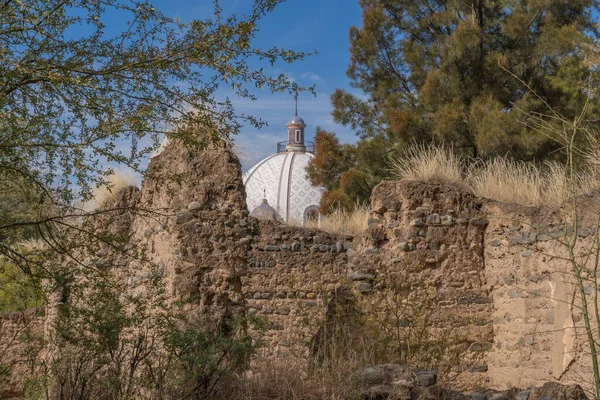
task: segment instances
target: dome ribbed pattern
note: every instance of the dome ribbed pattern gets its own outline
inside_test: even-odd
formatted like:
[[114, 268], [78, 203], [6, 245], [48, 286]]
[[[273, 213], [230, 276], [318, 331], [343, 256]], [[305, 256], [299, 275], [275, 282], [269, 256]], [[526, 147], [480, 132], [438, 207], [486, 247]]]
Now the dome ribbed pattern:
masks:
[[285, 222], [295, 222], [304, 224], [306, 217], [306, 211], [319, 205], [322, 194], [322, 188], [313, 186], [306, 176], [306, 169], [310, 161], [314, 157], [311, 153], [297, 152], [282, 152], [266, 158], [258, 163], [244, 174], [243, 178], [246, 189], [248, 210], [254, 210], [262, 204], [263, 199], [267, 200], [269, 206], [273, 208], [281, 219]]

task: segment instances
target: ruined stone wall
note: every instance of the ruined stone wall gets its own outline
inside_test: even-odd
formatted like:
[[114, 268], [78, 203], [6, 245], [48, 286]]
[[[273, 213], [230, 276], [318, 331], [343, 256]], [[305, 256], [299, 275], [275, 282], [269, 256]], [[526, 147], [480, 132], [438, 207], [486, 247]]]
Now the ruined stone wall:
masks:
[[[376, 282], [378, 271], [385, 271], [395, 277], [405, 290], [406, 302], [418, 303], [425, 300], [431, 301], [433, 326], [451, 336], [460, 353], [460, 360], [453, 368], [455, 385], [469, 387], [486, 384], [487, 355], [493, 344], [493, 330], [491, 318], [493, 310], [492, 300], [485, 276], [485, 266], [483, 254], [484, 236], [487, 220], [480, 209], [481, 201], [453, 186], [401, 181], [384, 181], [374, 189], [371, 199], [373, 215], [369, 221], [370, 247], [359, 250], [350, 260], [359, 273], [373, 274]], [[386, 295], [386, 288], [381, 288], [382, 296]]]
[[255, 231], [248, 254], [248, 267], [246, 275], [242, 279], [242, 287], [248, 311], [263, 318], [267, 321], [264, 342], [265, 353], [273, 355], [293, 354], [302, 357], [306, 357], [310, 341], [324, 319], [324, 311], [331, 294], [340, 286], [348, 271], [347, 262], [347, 253], [351, 246], [352, 236], [330, 234], [314, 229], [294, 227], [272, 222], [262, 221], [255, 226]]
[[[167, 292], [173, 300], [185, 300], [189, 316], [208, 315], [216, 321], [237, 313], [253, 312], [267, 321], [263, 350], [269, 355], [307, 357], [309, 344], [326, 319], [325, 311], [332, 294], [342, 287], [351, 289], [374, 317], [405, 328], [403, 316], [394, 316], [388, 301], [394, 293], [403, 295], [402, 306], [424, 300], [431, 301], [433, 327], [454, 332], [461, 358], [454, 368], [455, 385], [464, 387], [485, 386], [499, 388], [537, 384], [550, 380], [582, 383], [589, 378], [590, 369], [581, 332], [581, 311], [563, 247], [557, 242], [565, 223], [559, 211], [512, 206], [481, 200], [455, 186], [403, 181], [384, 181], [374, 189], [368, 231], [355, 237], [261, 221], [248, 216], [239, 162], [229, 150], [217, 144], [204, 150], [188, 151], [181, 143], [173, 142], [151, 161], [141, 190], [126, 189], [116, 202], [135, 206], [137, 213], [122, 212], [116, 217], [117, 229], [124, 232], [164, 277]], [[113, 268], [129, 290], [136, 291], [149, 278], [148, 266], [103, 247], [92, 261], [96, 267]], [[580, 253], [591, 241], [594, 211], [582, 218]], [[0, 334], [0, 346], [21, 323], [14, 320]], [[22, 383], [13, 380], [0, 386], [0, 397], [4, 397]], [[591, 298], [597, 293], [587, 284], [585, 293]]]
[[[342, 287], [350, 288], [360, 296], [367, 312], [375, 314], [393, 313], [384, 300], [393, 291], [389, 282], [401, 283], [399, 292], [406, 294], [403, 302], [431, 301], [433, 326], [451, 332], [460, 349], [460, 361], [453, 367], [454, 385], [469, 388], [480, 386], [503, 389], [513, 386], [525, 387], [553, 380], [581, 383], [589, 377], [590, 370], [582, 334], [575, 327], [582, 324], [572, 278], [566, 272], [565, 249], [555, 240], [562, 236], [563, 224], [559, 210], [542, 210], [500, 204], [480, 199], [453, 186], [412, 182], [388, 181], [376, 187], [372, 195], [372, 212], [367, 233], [355, 237], [336, 235], [278, 224], [252, 221], [247, 273], [242, 279], [242, 288], [248, 309], [267, 320], [265, 348], [273, 355], [295, 354], [306, 357], [309, 342], [325, 321], [325, 308], [332, 292]], [[581, 249], [588, 245], [593, 231], [590, 218], [580, 233]], [[392, 325], [404, 326], [404, 322], [382, 315]], [[585, 289], [592, 296], [591, 285]]]
[[[236, 313], [242, 313], [244, 309], [240, 277], [245, 273], [249, 231], [245, 201], [245, 192], [241, 176], [239, 159], [222, 143], [211, 144], [205, 149], [192, 151], [179, 142], [173, 141], [157, 156], [151, 159], [141, 190], [137, 208], [151, 210], [155, 214], [136, 217], [132, 225], [132, 242], [147, 249], [147, 257], [153, 264], [158, 265], [165, 278], [168, 293], [175, 299], [187, 300], [186, 308], [190, 314], [209, 315], [217, 321]], [[130, 285], [134, 287], [144, 280], [149, 271], [142, 265], [131, 265], [128, 271]]]
[[[348, 289], [358, 298], [362, 312], [372, 316], [383, 329], [407, 328], [407, 319], [425, 316], [401, 315], [394, 307], [401, 308], [408, 302], [429, 302], [427, 318], [435, 319], [430, 330], [452, 335], [462, 359], [454, 368], [456, 382], [465, 386], [484, 385], [487, 378], [487, 354], [493, 347], [493, 301], [486, 280], [483, 254], [484, 234], [487, 223], [480, 201], [454, 187], [414, 182], [384, 182], [374, 189], [372, 197], [372, 216], [369, 222], [369, 231], [356, 237], [328, 234], [320, 231], [263, 222], [255, 226], [248, 255], [247, 275], [242, 278], [242, 286], [248, 310], [267, 319], [266, 347], [272, 355], [286, 355], [290, 353], [306, 357], [309, 343], [325, 322], [325, 310], [332, 293], [342, 288]], [[402, 304], [395, 304], [389, 299], [400, 293]], [[397, 357], [387, 354], [389, 360], [400, 362], [403, 355], [398, 353]]]
[[[494, 346], [488, 357], [490, 386], [504, 388], [514, 385], [525, 386], [556, 380], [566, 383], [578, 383], [590, 387], [592, 377], [591, 363], [582, 323], [581, 299], [569, 265], [567, 248], [562, 243], [565, 232], [570, 235], [572, 231], [568, 219], [565, 227], [565, 215], [560, 210], [541, 209], [487, 202], [484, 208], [490, 222], [485, 234], [485, 270], [494, 302]], [[584, 258], [589, 253], [598, 213], [593, 208], [582, 207], [576, 254], [579, 261], [585, 264]], [[593, 303], [595, 291], [592, 282], [587, 282], [584, 289], [588, 300]], [[594, 261], [593, 255], [586, 264], [590, 267]]]

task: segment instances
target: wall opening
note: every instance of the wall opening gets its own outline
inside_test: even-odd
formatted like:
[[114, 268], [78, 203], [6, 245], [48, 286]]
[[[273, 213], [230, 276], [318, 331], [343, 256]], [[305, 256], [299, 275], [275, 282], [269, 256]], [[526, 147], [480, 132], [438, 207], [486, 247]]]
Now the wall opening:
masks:
[[315, 226], [318, 222], [320, 217], [319, 208], [319, 207], [315, 205], [311, 205], [305, 209], [303, 217], [303, 225], [314, 224]]

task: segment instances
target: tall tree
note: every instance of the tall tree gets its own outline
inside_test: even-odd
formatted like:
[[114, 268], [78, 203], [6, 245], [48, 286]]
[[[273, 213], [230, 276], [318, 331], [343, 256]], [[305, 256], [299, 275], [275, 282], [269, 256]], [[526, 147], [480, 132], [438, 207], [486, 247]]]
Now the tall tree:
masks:
[[312, 184], [323, 187], [325, 192], [320, 201], [320, 208], [322, 212], [330, 212], [338, 208], [349, 210], [368, 201], [373, 188], [385, 173], [386, 165], [386, 158], [390, 152], [387, 146], [387, 142], [380, 137], [367, 138], [359, 140], [356, 144], [340, 144], [335, 134], [317, 127], [315, 137], [315, 157], [308, 166], [307, 174]]
[[[540, 159], [548, 156], [556, 146], [554, 141], [529, 129], [519, 122], [523, 112], [542, 110], [541, 100], [531, 94], [531, 89], [564, 115], [571, 115], [586, 98], [582, 83], [587, 73], [582, 64], [581, 45], [597, 37], [595, 10], [599, 7], [597, 0], [497, 1], [473, 0], [359, 0], [363, 11], [363, 26], [350, 29], [351, 58], [347, 73], [353, 86], [366, 94], [366, 99], [338, 89], [332, 97], [334, 119], [353, 128], [363, 137], [379, 136], [388, 140], [390, 146], [401, 145], [409, 141], [443, 141], [472, 156], [508, 155], [521, 159]], [[593, 106], [592, 119], [598, 116]]]

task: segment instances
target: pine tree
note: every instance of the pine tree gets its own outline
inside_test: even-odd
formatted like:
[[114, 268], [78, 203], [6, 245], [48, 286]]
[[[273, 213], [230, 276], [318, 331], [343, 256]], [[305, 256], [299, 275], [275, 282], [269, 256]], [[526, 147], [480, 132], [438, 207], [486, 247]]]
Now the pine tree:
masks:
[[[527, 160], [546, 158], [557, 147], [554, 141], [527, 128], [520, 121], [524, 113], [543, 109], [542, 101], [531, 94], [531, 89], [564, 115], [570, 115], [586, 99], [582, 83], [586, 78], [586, 70], [582, 64], [581, 46], [597, 37], [596, 21], [593, 12], [599, 6], [596, 0], [547, 1], [421, 0], [359, 0], [363, 11], [363, 27], [350, 29], [351, 59], [347, 73], [353, 86], [368, 95], [366, 100], [340, 90], [333, 93], [334, 119], [353, 128], [363, 137], [378, 136], [389, 142], [389, 146], [400, 146], [411, 141], [443, 141], [468, 155], [488, 157], [500, 154]], [[596, 108], [592, 106], [592, 118], [597, 116]], [[520, 81], [528, 83], [528, 89]]]

